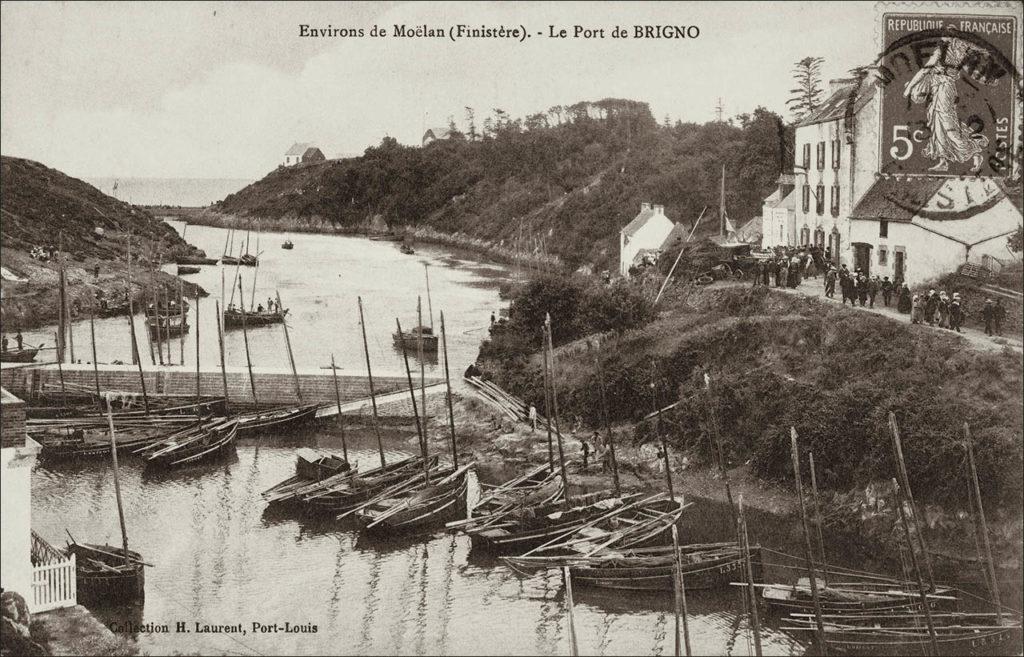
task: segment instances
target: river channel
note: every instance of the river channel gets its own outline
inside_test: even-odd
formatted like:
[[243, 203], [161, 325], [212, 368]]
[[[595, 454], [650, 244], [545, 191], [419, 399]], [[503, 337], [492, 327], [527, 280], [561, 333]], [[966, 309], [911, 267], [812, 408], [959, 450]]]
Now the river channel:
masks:
[[[268, 512], [259, 492], [294, 474], [294, 448], [311, 445], [340, 451], [340, 439], [330, 430], [313, 430], [299, 435], [241, 440], [231, 459], [155, 476], [130, 456], [122, 460], [121, 481], [130, 546], [150, 561], [143, 605], [93, 610], [104, 623], [121, 630], [137, 624], [153, 630], [130, 633], [146, 654], [570, 654], [565, 590], [558, 572], [522, 578], [494, 560], [472, 552], [467, 537], [440, 532], [431, 537], [386, 543], [368, 541], [342, 520], [313, 520], [298, 514]], [[417, 295], [425, 295], [424, 263], [428, 264], [434, 313], [445, 309], [453, 368], [472, 361], [492, 313], [499, 309], [497, 285], [510, 275], [508, 270], [431, 247], [419, 247], [416, 255], [402, 255], [394, 244], [350, 237], [263, 233], [256, 299], [278, 292], [291, 311], [289, 326], [298, 367], [327, 365], [332, 351], [340, 367], [364, 370], [355, 296], [365, 299], [373, 367], [397, 373], [404, 365], [391, 343], [395, 315], [413, 325]], [[120, 543], [112, 470], [103, 460], [88, 463], [38, 464], [33, 475], [33, 527], [51, 542], [62, 543], [67, 529], [79, 541]], [[673, 650], [673, 596], [575, 590], [574, 621], [581, 654], [671, 654]], [[689, 594], [689, 620], [695, 654], [753, 654], [753, 649], [739, 589]], [[691, 542], [729, 539], [730, 516], [723, 506], [700, 500], [684, 514], [683, 535]], [[220, 298], [221, 267], [211, 266], [192, 277], [212, 294], [199, 302], [200, 352], [203, 362], [218, 362], [213, 301]], [[793, 553], [798, 535], [791, 522], [751, 513], [752, 540]], [[124, 317], [102, 320], [97, 324], [98, 360], [128, 359], [127, 323]], [[280, 326], [257, 329], [250, 336], [253, 355], [260, 366], [288, 367]], [[763, 636], [764, 654], [803, 654], [804, 646], [768, 621]], [[376, 466], [376, 446], [370, 434], [349, 431], [349, 452], [363, 470]], [[186, 238], [214, 256], [222, 252], [225, 234], [222, 229], [190, 226]], [[241, 332], [231, 332], [226, 342], [229, 365], [245, 365]], [[408, 435], [393, 434], [385, 440], [391, 458], [410, 453]], [[88, 322], [75, 325], [76, 347], [83, 356], [89, 343]], [[202, 625], [237, 625], [239, 632], [201, 633]], [[195, 331], [186, 338], [184, 364], [194, 363]], [[249, 290], [256, 270], [243, 268], [243, 289]], [[294, 251], [279, 248], [285, 237], [295, 242]], [[428, 374], [443, 374], [436, 364], [428, 364]], [[789, 576], [769, 570], [769, 577], [788, 580]], [[225, 268], [228, 284], [235, 271]]]

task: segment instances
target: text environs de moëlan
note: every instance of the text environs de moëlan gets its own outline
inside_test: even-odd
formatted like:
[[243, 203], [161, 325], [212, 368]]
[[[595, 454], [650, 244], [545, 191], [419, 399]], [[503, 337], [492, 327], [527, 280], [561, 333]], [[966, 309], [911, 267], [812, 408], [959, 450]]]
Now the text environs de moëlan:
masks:
[[[473, 26], [459, 23], [449, 27], [440, 26], [395, 24], [389, 31], [388, 27], [375, 25], [369, 28], [358, 27], [315, 26], [308, 24], [299, 24], [299, 36], [315, 38], [347, 38], [378, 37], [458, 39], [493, 38], [521, 40], [532, 35], [522, 26], [488, 25]], [[592, 39], [614, 38], [619, 39], [692, 39], [700, 36], [700, 28], [695, 25], [644, 25], [597, 27], [579, 25], [565, 26], [548, 25], [546, 30], [538, 31], [534, 35], [551, 38]]]

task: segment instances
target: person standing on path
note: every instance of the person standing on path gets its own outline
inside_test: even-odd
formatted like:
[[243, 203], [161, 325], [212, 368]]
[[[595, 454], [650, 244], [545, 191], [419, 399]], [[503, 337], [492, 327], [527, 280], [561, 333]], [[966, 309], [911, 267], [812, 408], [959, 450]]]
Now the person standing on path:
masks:
[[877, 275], [869, 280], [868, 283], [869, 307], [873, 308], [876, 297], [881, 288], [881, 281]]
[[930, 327], [935, 325], [935, 318], [938, 306], [938, 297], [933, 289], [930, 289], [925, 300], [924, 315], [924, 318]]
[[[897, 305], [897, 310], [902, 313], [908, 313], [912, 311], [912, 297], [909, 287], [904, 283], [899, 290]], [[924, 300], [919, 300], [919, 304], [923, 304]], [[922, 318], [919, 311], [919, 323]]]
[[961, 303], [961, 298], [959, 293], [955, 293], [949, 307], [949, 320], [950, 328], [958, 333], [962, 332], [960, 328], [962, 324], [964, 313]]
[[825, 282], [825, 296], [828, 298], [834, 298], [835, 292], [837, 274], [835, 268], [830, 266], [827, 271], [824, 278]]
[[769, 286], [771, 265], [770, 261], [760, 261], [761, 267], [763, 286], [768, 287]]
[[537, 426], [537, 411], [535, 405], [530, 405], [529, 410], [529, 420], [531, 424], [531, 431], [535, 433]]
[[585, 440], [581, 439], [582, 461], [582, 467], [585, 472], [588, 468], [589, 457], [590, 451], [590, 446]]
[[1001, 329], [1002, 323], [1005, 317], [1005, 308], [1002, 304], [1001, 298], [997, 298], [994, 309], [994, 325], [995, 335], [997, 336], [1001, 335]]
[[922, 307], [922, 303], [919, 295], [914, 295], [912, 299], [911, 314], [911, 324], [921, 324]]
[[862, 273], [858, 276], [857, 285], [857, 293], [861, 308], [866, 305], [869, 293], [869, 282], [866, 276]]
[[9, 341], [6, 335], [3, 335], [0, 341], [0, 348], [2, 348], [2, 353], [6, 353], [8, 351]]
[[16, 332], [15, 340], [17, 344], [17, 348], [20, 352], [23, 348], [23, 337], [20, 329]]
[[982, 310], [982, 317], [984, 324], [984, 331], [987, 336], [991, 336], [994, 335], [993, 328], [995, 313], [995, 307], [993, 306], [992, 299], [986, 299], [985, 304]]
[[944, 290], [942, 291], [939, 296], [937, 307], [938, 324], [940, 328], [949, 328], [949, 299]]
[[883, 298], [884, 307], [889, 307], [894, 287], [888, 276], [885, 276], [880, 286]]

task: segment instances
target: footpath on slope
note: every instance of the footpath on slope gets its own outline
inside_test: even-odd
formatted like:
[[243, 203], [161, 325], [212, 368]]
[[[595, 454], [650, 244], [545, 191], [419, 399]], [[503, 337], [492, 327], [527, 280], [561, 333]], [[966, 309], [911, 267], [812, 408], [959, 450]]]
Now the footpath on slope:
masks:
[[[1024, 344], [1019, 336], [1010, 336], [1006, 334], [999, 336], [988, 336], [982, 331], [964, 326], [959, 334], [971, 348], [982, 351], [1000, 351], [1005, 347], [1024, 354]], [[824, 302], [842, 305], [842, 297], [838, 289], [834, 298], [825, 297], [823, 279], [819, 278], [803, 279], [796, 288], [778, 287], [770, 286], [771, 290], [814, 298]], [[896, 308], [895, 294], [890, 306], [885, 307], [880, 293], [876, 298], [874, 307], [856, 305], [851, 307], [859, 311], [868, 312], [894, 320], [910, 324], [910, 315], [899, 312]], [[912, 325], [919, 330], [939, 331], [947, 334], [958, 335], [955, 331], [926, 324]]]

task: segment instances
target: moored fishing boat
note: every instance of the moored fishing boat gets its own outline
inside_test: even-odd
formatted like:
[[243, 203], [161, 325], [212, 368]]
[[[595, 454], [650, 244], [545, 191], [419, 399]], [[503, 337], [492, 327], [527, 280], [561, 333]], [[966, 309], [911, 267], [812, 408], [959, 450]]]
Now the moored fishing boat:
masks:
[[279, 407], [265, 410], [259, 410], [241, 414], [234, 416], [238, 423], [238, 429], [239, 435], [252, 435], [265, 432], [286, 432], [298, 428], [315, 420], [319, 404], [306, 404], [304, 405]]
[[175, 263], [178, 265], [213, 265], [218, 263], [218, 259], [198, 256], [180, 256], [175, 259]]
[[308, 448], [300, 448], [296, 453], [296, 476], [307, 480], [318, 481], [342, 472], [351, 470], [347, 460], [338, 455], [320, 450]]
[[43, 343], [36, 347], [30, 347], [18, 349], [8, 349], [0, 352], [0, 362], [6, 362], [25, 363], [34, 361], [38, 353], [43, 348]]
[[576, 558], [596, 555], [601, 551], [625, 550], [668, 544], [671, 540], [671, 531], [687, 505], [664, 494], [658, 494], [616, 505], [607, 512], [594, 517], [590, 517], [558, 534], [543, 544], [519, 556], [506, 556], [501, 558], [504, 563], [519, 572], [528, 572], [533, 570], [571, 566]]
[[[1010, 618], [1004, 613], [1001, 618], [992, 613], [937, 613], [931, 615], [931, 623], [935, 633], [935, 645], [933, 650], [931, 633], [925, 615], [915, 612], [884, 614], [863, 613], [857, 614], [823, 615], [824, 641], [829, 654], [844, 655], [928, 655], [952, 656], [1021, 654], [1022, 632], [1020, 617]], [[793, 632], [817, 632], [816, 621], [812, 614], [794, 614], [786, 619], [788, 624], [780, 629]]]
[[283, 242], [281, 248], [287, 250], [292, 250], [294, 247], [294, 243], [290, 240], [285, 240], [287, 241]]
[[72, 542], [67, 545], [67, 553], [76, 557], [76, 584], [78, 601], [87, 604], [101, 604], [108, 605], [143, 599], [145, 595], [145, 580], [144, 565], [141, 555], [137, 552], [128, 550], [126, 559], [124, 548], [114, 546]]
[[198, 266], [186, 265], [178, 265], [176, 269], [176, 273], [180, 276], [185, 275], [189, 275], [198, 273], [202, 270]]
[[[569, 568], [574, 584], [609, 589], [643, 591], [674, 591], [675, 563], [674, 547], [670, 545], [626, 550], [607, 549], [572, 562]], [[687, 590], [713, 589], [727, 587], [740, 573], [744, 563], [742, 550], [736, 542], [686, 545], [679, 548], [681, 568]], [[751, 560], [753, 579], [758, 583], [762, 578], [762, 563], [760, 546], [751, 546]]]
[[[921, 608], [922, 603], [915, 584], [893, 580], [831, 582], [827, 584], [824, 580], [817, 578], [817, 585], [821, 607], [824, 613], [838, 613], [872, 611], [877, 613]], [[762, 599], [769, 610], [779, 614], [813, 611], [814, 606], [808, 577], [802, 577], [794, 584], [770, 584], [762, 586]], [[937, 610], [955, 610], [958, 602], [955, 590], [947, 587], [937, 587], [934, 593], [928, 594], [929, 606]]]
[[257, 266], [258, 262], [258, 257], [251, 254], [245, 254], [239, 257], [227, 255], [221, 256], [221, 263], [227, 265]]
[[375, 500], [370, 501], [355, 513], [356, 518], [363, 530], [370, 533], [389, 535], [430, 532], [440, 528], [448, 521], [465, 516], [466, 510], [467, 475], [473, 466], [472, 462], [456, 469], [444, 468], [431, 471], [429, 476], [422, 473], [413, 476], [414, 484], [383, 493]]
[[480, 483], [481, 494], [469, 510], [469, 518], [448, 523], [447, 528], [451, 530], [464, 530], [487, 523], [494, 523], [499, 519], [510, 515], [520, 508], [549, 503], [560, 497], [564, 489], [558, 472], [552, 470], [550, 464], [545, 463], [497, 486], [489, 487]]
[[521, 554], [528, 551], [581, 526], [588, 521], [639, 497], [639, 495], [616, 496], [612, 490], [604, 490], [574, 497], [569, 505], [563, 500], [557, 500], [535, 506], [518, 508], [513, 513], [478, 524], [466, 530], [473, 547], [498, 554]]
[[171, 436], [135, 451], [145, 455], [147, 467], [174, 467], [191, 464], [221, 456], [234, 446], [234, 441], [237, 434], [238, 422], [233, 419], [221, 419], [206, 424], [202, 424], [177, 432]]
[[283, 322], [288, 312], [287, 308], [282, 310], [268, 311], [248, 311], [244, 312], [230, 306], [223, 314], [225, 329], [246, 327], [250, 328]]
[[404, 331], [400, 333], [396, 330], [393, 334], [393, 338], [395, 345], [409, 351], [417, 351], [420, 347], [420, 342], [422, 339], [422, 348], [424, 352], [436, 353], [438, 350], [439, 341], [432, 328], [428, 326], [418, 326], [408, 331]]
[[[408, 472], [423, 466], [419, 457], [411, 457], [357, 474], [355, 471], [346, 471], [303, 486], [287, 487], [276, 486], [263, 492], [262, 496], [269, 504], [281, 504], [293, 502], [305, 503], [310, 509], [333, 513], [339, 513], [368, 499], [385, 487], [406, 476]], [[432, 463], [436, 463], [436, 456]]]

